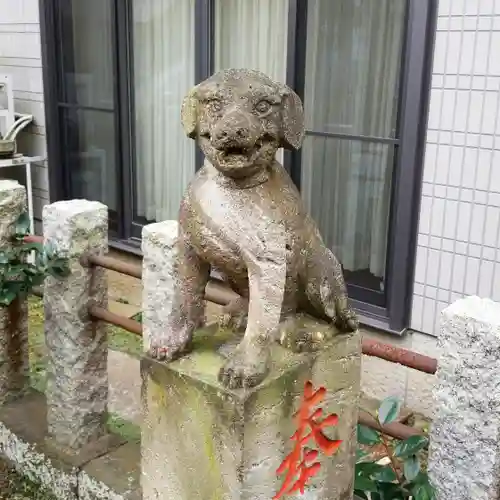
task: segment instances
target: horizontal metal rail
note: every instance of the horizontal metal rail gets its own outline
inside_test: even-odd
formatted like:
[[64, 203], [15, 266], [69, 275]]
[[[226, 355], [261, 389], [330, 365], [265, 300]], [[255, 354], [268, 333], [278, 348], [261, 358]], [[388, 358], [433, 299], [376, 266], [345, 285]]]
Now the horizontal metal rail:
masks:
[[422, 372], [430, 374], [435, 374], [437, 370], [437, 359], [423, 355], [419, 353], [394, 346], [395, 345], [381, 343], [371, 339], [364, 338], [362, 341], [362, 350], [363, 354], [379, 358], [393, 363], [402, 365], [416, 370]]
[[107, 309], [97, 306], [91, 306], [89, 309], [90, 316], [94, 319], [100, 320], [105, 322], [122, 328], [134, 334], [142, 337], [143, 333], [143, 329], [142, 324], [138, 321], [125, 317], [112, 312]]

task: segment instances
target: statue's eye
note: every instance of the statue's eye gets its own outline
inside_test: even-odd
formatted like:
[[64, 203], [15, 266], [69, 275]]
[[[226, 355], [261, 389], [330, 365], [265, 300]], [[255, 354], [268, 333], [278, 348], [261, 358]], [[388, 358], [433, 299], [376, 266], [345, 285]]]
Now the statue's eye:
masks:
[[271, 108], [271, 104], [268, 101], [264, 100], [260, 100], [255, 106], [256, 111], [259, 113], [264, 113], [268, 112]]
[[210, 100], [208, 104], [210, 110], [215, 111], [213, 112], [218, 112], [222, 110], [223, 106], [220, 100]]

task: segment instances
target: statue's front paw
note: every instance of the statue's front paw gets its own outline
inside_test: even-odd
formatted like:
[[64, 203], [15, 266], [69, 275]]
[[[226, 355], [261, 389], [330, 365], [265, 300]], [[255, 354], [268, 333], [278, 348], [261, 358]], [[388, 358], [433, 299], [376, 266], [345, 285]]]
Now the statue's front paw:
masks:
[[293, 317], [286, 320], [279, 325], [279, 343], [284, 347], [296, 353], [305, 352], [315, 352], [320, 350], [331, 340], [333, 335], [332, 326], [328, 324], [324, 324], [313, 320], [302, 320], [297, 317]]
[[253, 349], [246, 349], [240, 345], [231, 356], [219, 371], [219, 381], [225, 386], [231, 389], [248, 388], [254, 387], [262, 382], [269, 372], [269, 352], [267, 348]]
[[192, 350], [192, 339], [190, 336], [188, 339], [172, 344], [172, 342], [169, 338], [168, 342], [160, 338], [152, 339], [147, 353], [150, 357], [162, 361], [171, 361], [180, 357], [188, 353]]
[[336, 320], [336, 325], [340, 331], [348, 333], [349, 332], [355, 332], [359, 327], [359, 323], [356, 315], [354, 311], [349, 307], [343, 308], [345, 309], [340, 310]]

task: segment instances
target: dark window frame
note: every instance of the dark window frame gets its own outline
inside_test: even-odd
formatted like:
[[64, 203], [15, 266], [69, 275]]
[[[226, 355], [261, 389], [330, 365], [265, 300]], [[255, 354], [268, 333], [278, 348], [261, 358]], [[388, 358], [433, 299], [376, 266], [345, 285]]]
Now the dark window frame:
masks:
[[[383, 139], [384, 142], [398, 142], [398, 157], [394, 170], [392, 191], [390, 228], [387, 254], [386, 307], [375, 306], [370, 303], [352, 300], [363, 322], [396, 333], [401, 333], [408, 325], [410, 315], [422, 173], [430, 89], [430, 81], [437, 12], [437, 0], [407, 0], [408, 10], [402, 72], [400, 110], [400, 135], [398, 140]], [[134, 124], [132, 35], [132, 0], [113, 0], [114, 12], [114, 67], [116, 155], [120, 168], [120, 217], [117, 221], [116, 233], [119, 240], [112, 241], [112, 245], [134, 252], [139, 252], [141, 226], [145, 222], [134, 217], [132, 204], [128, 200], [134, 199]], [[63, 163], [62, 133], [59, 114], [61, 90], [60, 58], [65, 56], [57, 24], [56, 0], [39, 0], [40, 9], [43, 71], [49, 168], [49, 183], [51, 200], [67, 199], [70, 195], [69, 174]], [[307, 0], [289, 0], [287, 62], [287, 82], [303, 99], [305, 80], [305, 43], [307, 28]], [[212, 73], [214, 49], [214, 0], [195, 0], [195, 79], [198, 83]], [[284, 164], [295, 183], [300, 187], [300, 166], [301, 152], [285, 151]], [[197, 152], [195, 168], [199, 168], [203, 157]], [[372, 140], [367, 137], [351, 137], [360, 140]], [[327, 134], [338, 137], [342, 134]]]

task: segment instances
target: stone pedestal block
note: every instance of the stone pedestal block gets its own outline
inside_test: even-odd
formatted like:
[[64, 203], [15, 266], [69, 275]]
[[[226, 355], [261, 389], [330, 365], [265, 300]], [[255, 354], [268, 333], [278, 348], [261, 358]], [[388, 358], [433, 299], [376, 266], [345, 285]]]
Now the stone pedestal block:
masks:
[[[272, 371], [262, 384], [250, 390], [231, 390], [223, 387], [216, 378], [224, 360], [221, 349], [230, 339], [232, 334], [207, 327], [195, 335], [194, 352], [172, 363], [163, 363], [147, 358], [142, 359], [143, 395], [142, 461], [142, 487], [144, 500], [163, 498], [183, 500], [271, 500], [283, 483], [284, 475], [277, 475], [277, 469], [294, 447], [291, 437], [298, 428], [293, 416], [302, 401], [306, 381], [310, 380], [316, 389], [322, 386], [328, 391], [320, 405], [324, 418], [331, 413], [339, 414], [338, 425], [325, 428], [325, 434], [331, 438], [344, 440], [334, 456], [319, 454], [320, 472], [311, 482], [303, 496], [292, 497], [307, 500], [347, 500], [352, 498], [360, 379], [360, 339], [358, 334], [336, 336], [320, 353], [294, 354], [277, 344], [272, 347]], [[307, 446], [317, 448], [312, 439]]]
[[500, 456], [499, 452], [500, 410], [500, 372], [499, 368], [500, 350], [500, 305], [490, 300], [470, 297], [456, 302], [443, 311], [441, 322], [441, 328], [439, 340], [441, 355], [438, 364], [437, 378], [434, 393], [436, 411], [432, 426], [429, 463], [429, 473], [437, 492], [437, 500], [497, 500], [500, 496]]
[[[28, 334], [27, 309], [27, 303], [25, 299], [17, 299], [8, 307], [0, 307], [0, 405], [21, 395], [29, 384]], [[11, 239], [15, 229], [15, 223], [22, 213], [26, 211], [26, 193], [25, 188], [15, 181], [7, 180], [0, 180], [0, 251], [8, 250], [12, 244]]]
[[58, 255], [69, 259], [71, 274], [65, 279], [47, 278], [44, 285], [45, 333], [48, 360], [47, 403], [48, 434], [58, 445], [71, 449], [78, 449], [97, 440], [106, 434], [108, 389], [107, 366], [107, 338], [106, 327], [103, 323], [92, 320], [88, 313], [89, 305], [107, 306], [107, 286], [106, 271], [101, 268], [90, 269], [81, 265], [80, 258], [89, 252], [103, 255], [107, 250], [108, 240], [108, 211], [106, 206], [100, 203], [83, 200], [59, 201], [43, 208], [43, 222], [45, 243], [53, 248]]

